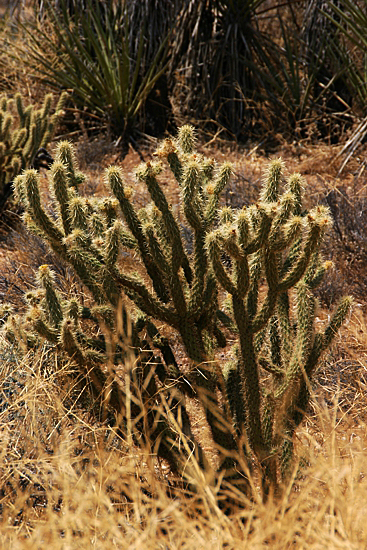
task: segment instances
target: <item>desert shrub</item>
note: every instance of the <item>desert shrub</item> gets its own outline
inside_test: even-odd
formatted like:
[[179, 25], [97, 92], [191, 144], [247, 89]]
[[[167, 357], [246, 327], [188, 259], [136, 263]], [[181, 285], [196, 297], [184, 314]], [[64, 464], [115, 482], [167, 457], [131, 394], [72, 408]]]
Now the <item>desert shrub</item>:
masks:
[[[41, 236], [61, 259], [72, 267], [90, 296], [65, 299], [58, 289], [52, 272], [46, 264], [38, 269], [39, 290], [27, 294], [29, 309], [25, 316], [10, 316], [3, 329], [8, 340], [34, 347], [40, 337], [68, 355], [76, 365], [78, 385], [91, 388], [91, 412], [97, 412], [102, 419], [114, 414], [117, 425], [128, 428], [138, 442], [140, 436], [157, 454], [169, 461], [172, 470], [188, 481], [193, 488], [212, 467], [199, 442], [195, 439], [185, 399], [194, 399], [202, 406], [218, 458], [214, 480], [220, 479], [222, 487], [237, 487], [232, 491], [233, 499], [255, 496], [250, 472], [255, 468], [261, 477], [264, 500], [271, 491], [279, 492], [282, 482], [288, 477], [292, 463], [294, 434], [304, 417], [310, 397], [310, 382], [321, 359], [349, 312], [351, 299], [343, 297], [322, 330], [315, 330], [317, 303], [313, 293], [332, 264], [321, 260], [320, 248], [326, 228], [331, 224], [329, 209], [320, 205], [307, 212], [302, 204], [303, 184], [300, 174], [293, 174], [284, 182], [282, 161], [276, 160], [269, 165], [258, 204], [236, 210], [220, 207], [220, 197], [232, 174], [229, 162], [219, 167], [196, 151], [193, 127], [180, 128], [177, 140], [166, 139], [156, 153], [158, 161], [140, 165], [135, 174], [146, 186], [153, 201], [137, 211], [121, 168], [114, 166], [106, 171], [106, 184], [112, 194], [103, 199], [87, 199], [79, 193], [84, 177], [78, 170], [70, 143], [60, 142], [49, 180], [53, 205], [43, 204], [37, 172], [29, 170], [15, 179], [16, 191], [25, 208], [24, 219], [30, 230]], [[171, 172], [181, 193], [181, 216], [187, 231], [183, 232], [158, 180], [164, 163]], [[185, 371], [175, 357], [173, 344], [161, 333], [164, 325], [179, 336], [190, 366]], [[128, 273], [120, 254], [134, 255], [137, 273]], [[227, 347], [226, 361], [220, 360], [218, 352]], [[184, 234], [191, 234], [192, 250], [187, 246]], [[133, 321], [129, 330], [128, 310]], [[122, 296], [129, 300], [124, 306]]]

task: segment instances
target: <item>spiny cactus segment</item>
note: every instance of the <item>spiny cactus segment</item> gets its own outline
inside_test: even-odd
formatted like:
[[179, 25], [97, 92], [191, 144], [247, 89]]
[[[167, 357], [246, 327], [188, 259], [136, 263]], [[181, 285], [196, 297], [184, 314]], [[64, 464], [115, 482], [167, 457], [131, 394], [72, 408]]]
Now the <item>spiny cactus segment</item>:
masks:
[[46, 95], [41, 109], [36, 109], [31, 105], [25, 108], [21, 94], [17, 93], [13, 98], [9, 99], [4, 96], [0, 98], [0, 213], [12, 191], [12, 183], [17, 175], [38, 162], [43, 166], [45, 162], [52, 161], [45, 148], [52, 139], [55, 127], [63, 112], [62, 110], [67, 97], [65, 93], [61, 95], [54, 112], [51, 116], [52, 94]]

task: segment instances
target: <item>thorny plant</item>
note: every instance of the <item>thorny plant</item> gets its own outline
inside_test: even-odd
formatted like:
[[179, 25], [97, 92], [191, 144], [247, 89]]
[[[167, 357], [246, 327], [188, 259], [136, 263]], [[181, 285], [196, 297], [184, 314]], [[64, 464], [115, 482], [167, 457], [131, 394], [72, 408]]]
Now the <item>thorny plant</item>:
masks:
[[[331, 221], [328, 208], [320, 205], [307, 212], [302, 204], [303, 180], [298, 173], [284, 181], [282, 160], [271, 161], [258, 204], [236, 210], [220, 207], [220, 196], [231, 178], [232, 166], [228, 163], [219, 166], [196, 151], [193, 127], [183, 126], [175, 139], [166, 139], [156, 152], [157, 161], [140, 165], [135, 173], [149, 191], [152, 202], [137, 211], [121, 168], [114, 166], [106, 171], [106, 184], [112, 194], [103, 199], [87, 199], [79, 193], [84, 177], [78, 170], [70, 143], [60, 142], [49, 180], [53, 201], [53, 216], [41, 199], [39, 177], [33, 169], [16, 178], [16, 191], [25, 208], [24, 219], [30, 230], [43, 238], [56, 254], [73, 268], [90, 295], [91, 306], [86, 306], [77, 296], [69, 300], [62, 296], [47, 264], [38, 269], [39, 290], [27, 294], [29, 309], [25, 316], [9, 316], [4, 331], [9, 340], [34, 346], [40, 336], [71, 356], [83, 378], [78, 383], [88, 379], [93, 397], [105, 416], [108, 409], [120, 426], [134, 425], [134, 437], [149, 443], [153, 451], [170, 462], [171, 469], [189, 482], [193, 489], [203, 474], [212, 471], [200, 443], [195, 439], [185, 400], [195, 398], [203, 408], [218, 457], [218, 470], [212, 473], [213, 482], [229, 487], [250, 498], [254, 491], [250, 473], [255, 467], [260, 474], [264, 501], [271, 492], [278, 493], [292, 465], [294, 435], [305, 415], [310, 396], [310, 382], [323, 353], [329, 346], [350, 310], [351, 298], [343, 298], [321, 332], [315, 329], [317, 303], [313, 293], [332, 264], [321, 260], [320, 249], [323, 236]], [[191, 252], [158, 180], [164, 164], [170, 169], [180, 191], [182, 216], [194, 242]], [[189, 372], [183, 372], [168, 341], [155, 324], [170, 326], [179, 335], [190, 363]], [[121, 252], [133, 253], [144, 276], [125, 271]], [[217, 352], [232, 340], [232, 360], [219, 362]], [[133, 324], [129, 339], [127, 311], [121, 300], [122, 294], [130, 299]], [[123, 382], [117, 371], [120, 364], [127, 364]], [[120, 336], [114, 346], [109, 345], [108, 333]], [[95, 332], [86, 330], [86, 322], [95, 324]], [[161, 352], [156, 357], [151, 348]]]

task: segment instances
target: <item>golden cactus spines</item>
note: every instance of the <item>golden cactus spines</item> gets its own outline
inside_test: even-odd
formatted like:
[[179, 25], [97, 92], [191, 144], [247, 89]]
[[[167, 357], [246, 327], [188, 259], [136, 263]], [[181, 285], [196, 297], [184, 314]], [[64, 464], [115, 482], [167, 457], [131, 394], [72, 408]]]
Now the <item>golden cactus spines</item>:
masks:
[[183, 153], [190, 154], [194, 151], [196, 142], [195, 130], [193, 126], [189, 125], [185, 125], [180, 128], [178, 132], [177, 141]]
[[281, 158], [272, 161], [269, 165], [263, 180], [263, 187], [260, 199], [263, 203], [267, 203], [276, 202], [279, 196], [279, 190], [281, 185], [283, 174], [284, 164]]

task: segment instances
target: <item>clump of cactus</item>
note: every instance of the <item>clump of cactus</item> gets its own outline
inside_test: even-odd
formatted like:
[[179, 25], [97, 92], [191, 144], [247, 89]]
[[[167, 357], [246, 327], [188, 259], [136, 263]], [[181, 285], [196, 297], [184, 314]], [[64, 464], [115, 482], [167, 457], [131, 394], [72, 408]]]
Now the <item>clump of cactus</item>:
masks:
[[39, 151], [48, 158], [45, 148], [52, 139], [56, 124], [61, 115], [67, 94], [62, 94], [52, 115], [51, 111], [53, 98], [51, 94], [46, 95], [44, 102], [40, 109], [36, 109], [32, 104], [25, 107], [21, 94], [17, 93], [14, 98], [0, 97], [0, 213], [12, 191], [12, 185], [14, 178], [27, 168], [32, 166], [40, 155]]
[[[32, 343], [36, 334], [65, 350], [84, 374], [88, 374], [97, 394], [104, 395], [109, 386], [109, 403], [120, 420], [126, 412], [126, 392], [112, 369], [105, 371], [109, 359], [104, 337], [93, 338], [83, 332], [83, 320], [91, 319], [115, 333], [118, 329], [115, 312], [126, 315], [125, 309], [121, 309], [121, 295], [129, 298], [133, 318], [132, 341], [137, 350], [137, 369], [130, 370], [135, 389], [146, 394], [145, 411], [156, 410], [160, 395], [174, 412], [151, 419], [150, 445], [182, 475], [189, 462], [187, 455], [194, 451], [200, 468], [208, 468], [208, 463], [198, 442], [194, 439], [185, 405], [185, 396], [200, 400], [219, 456], [218, 473], [246, 493], [251, 491], [248, 476], [255, 459], [262, 474], [264, 499], [272, 486], [276, 491], [289, 472], [293, 454], [293, 437], [306, 412], [310, 394], [310, 382], [322, 355], [329, 347], [351, 308], [351, 298], [343, 297], [324, 329], [318, 333], [315, 327], [317, 304], [313, 291], [321, 282], [331, 263], [322, 261], [320, 249], [324, 233], [331, 221], [327, 207], [318, 206], [307, 212], [302, 202], [303, 182], [300, 174], [293, 174], [285, 181], [281, 159], [270, 163], [258, 204], [238, 210], [221, 206], [221, 194], [230, 180], [232, 168], [228, 162], [220, 166], [196, 151], [194, 129], [185, 125], [179, 130], [177, 139], [166, 139], [156, 152], [157, 161], [139, 165], [135, 176], [147, 186], [152, 202], [137, 210], [121, 167], [110, 167], [106, 173], [106, 183], [111, 195], [99, 200], [80, 196], [80, 186], [84, 176], [78, 172], [71, 145], [65, 141], [59, 144], [49, 180], [56, 214], [51, 216], [41, 200], [38, 174], [31, 169], [15, 179], [16, 192], [26, 208], [24, 218], [30, 230], [44, 238], [58, 256], [72, 267], [88, 291], [94, 306], [89, 308], [74, 299], [68, 302], [58, 292], [51, 270], [46, 266], [40, 266], [38, 277], [42, 292], [29, 297], [26, 330], [23, 320], [10, 317], [4, 328], [9, 338], [18, 339], [21, 329]], [[169, 325], [179, 336], [191, 363], [190, 372], [182, 372], [169, 343], [159, 332], [155, 323]], [[180, 220], [174, 213], [158, 181], [164, 165], [171, 171], [179, 189], [181, 206]], [[120, 252], [126, 250], [134, 254], [146, 276], [127, 273]], [[218, 361], [217, 351], [229, 341], [234, 342], [231, 361]], [[123, 346], [116, 346], [112, 363], [123, 362]], [[142, 416], [142, 407], [135, 404], [129, 415]], [[161, 351], [160, 357], [153, 357], [152, 346]], [[192, 233], [192, 248], [183, 235]], [[143, 330], [150, 342], [142, 340]], [[178, 426], [182, 440], [177, 443]]]

